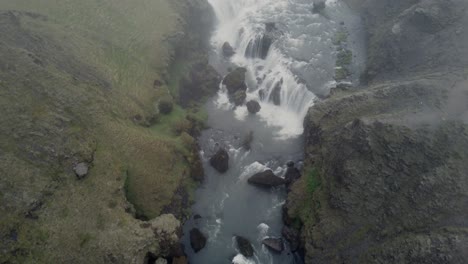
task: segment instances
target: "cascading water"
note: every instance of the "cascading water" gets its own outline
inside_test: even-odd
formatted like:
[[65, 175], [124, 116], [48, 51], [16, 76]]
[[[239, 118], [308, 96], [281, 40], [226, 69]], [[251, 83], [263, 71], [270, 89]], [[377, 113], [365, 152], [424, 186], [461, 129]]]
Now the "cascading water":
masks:
[[[300, 165], [303, 149], [302, 145], [303, 120], [309, 108], [318, 97], [326, 95], [335, 84], [334, 80], [336, 53], [333, 39], [338, 29], [345, 24], [350, 31], [359, 28], [360, 22], [346, 6], [336, 1], [328, 1], [325, 14], [313, 14], [313, 0], [209, 0], [218, 18], [218, 27], [212, 38], [215, 54], [212, 63], [225, 75], [228, 68], [243, 67], [247, 68], [247, 101], [253, 99], [260, 102], [261, 110], [257, 115], [249, 115], [246, 106], [236, 107], [230, 103], [226, 89], [221, 84], [219, 94], [206, 105], [209, 115], [208, 123], [211, 129], [204, 131], [199, 139], [206, 176], [204, 184], [196, 193], [193, 212], [202, 217], [188, 221], [184, 227], [184, 243], [191, 263], [301, 263], [300, 258], [287, 247], [282, 254], [271, 253], [261, 242], [266, 237], [281, 237], [282, 220], [281, 213], [285, 198], [285, 188], [263, 190], [247, 184], [247, 179], [254, 174], [270, 168], [279, 176], [285, 174], [287, 161], [292, 160]], [[230, 157], [228, 173], [220, 174], [210, 166], [208, 160], [220, 147], [228, 150]], [[194, 227], [199, 228], [209, 238], [206, 247], [198, 253], [192, 251], [187, 233]], [[255, 256], [247, 259], [239, 253], [233, 238], [237, 235], [248, 238], [255, 249]], [[356, 34], [351, 34], [350, 44], [354, 54], [353, 64], [357, 72], [363, 63], [363, 54]], [[237, 52], [229, 59], [223, 58], [222, 47], [227, 41]], [[250, 150], [243, 147], [243, 138], [252, 131], [253, 135]]]

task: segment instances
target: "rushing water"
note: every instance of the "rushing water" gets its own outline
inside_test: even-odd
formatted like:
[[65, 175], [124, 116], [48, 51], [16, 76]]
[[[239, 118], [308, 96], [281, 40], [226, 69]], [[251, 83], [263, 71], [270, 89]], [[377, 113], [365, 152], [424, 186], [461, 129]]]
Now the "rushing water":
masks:
[[[247, 68], [248, 100], [253, 99], [260, 101], [262, 109], [257, 115], [249, 115], [245, 106], [236, 108], [229, 101], [225, 88], [221, 85], [217, 96], [207, 104], [210, 129], [203, 132], [199, 139], [206, 174], [203, 186], [197, 192], [193, 212], [202, 218], [187, 222], [183, 230], [186, 235], [193, 226], [199, 228], [208, 238], [207, 247], [195, 254], [191, 249], [188, 235], [183, 238], [191, 264], [224, 263], [302, 263], [299, 257], [287, 248], [281, 255], [272, 253], [260, 243], [267, 237], [281, 237], [281, 208], [284, 203], [286, 194], [283, 188], [266, 191], [247, 184], [247, 178], [270, 167], [279, 176], [284, 175], [286, 161], [293, 160], [300, 166], [303, 153], [302, 135], [304, 117], [318, 96], [327, 94], [336, 84], [333, 79], [335, 70], [336, 48], [333, 44], [333, 39], [340, 27], [344, 25], [352, 33], [349, 42], [354, 54], [354, 67], [358, 70], [363, 65], [359, 29], [360, 21], [343, 5], [335, 1], [327, 1], [326, 15], [312, 14], [313, 0], [209, 0], [218, 18], [218, 27], [211, 39], [216, 54], [213, 62], [224, 75], [229, 67], [241, 66]], [[210, 167], [208, 160], [220, 146], [230, 151], [229, 172], [220, 174]], [[247, 259], [238, 253], [234, 239], [235, 234], [248, 238], [255, 248], [255, 257]], [[267, 30], [275, 37], [266, 56], [261, 41]], [[229, 59], [223, 58], [221, 46], [228, 41], [237, 53]], [[249, 151], [242, 147], [243, 139], [251, 130], [254, 138]], [[270, 101], [272, 94], [277, 85], [281, 85], [279, 105]]]

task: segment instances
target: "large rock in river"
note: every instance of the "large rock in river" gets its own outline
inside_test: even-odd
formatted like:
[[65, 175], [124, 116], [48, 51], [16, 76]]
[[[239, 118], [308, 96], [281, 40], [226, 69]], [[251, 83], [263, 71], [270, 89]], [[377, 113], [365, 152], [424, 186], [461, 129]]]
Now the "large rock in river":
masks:
[[230, 44], [229, 42], [225, 42], [222, 47], [223, 56], [227, 58], [232, 57], [235, 53], [234, 49]]
[[220, 148], [217, 153], [210, 158], [210, 165], [217, 170], [217, 171], [221, 173], [225, 173], [229, 168], [229, 156], [228, 152], [224, 149]]
[[199, 229], [195, 228], [193, 228], [190, 232], [190, 242], [191, 246], [195, 253], [196, 253], [203, 249], [206, 245], [207, 240], [205, 236]]
[[261, 109], [261, 107], [258, 101], [254, 100], [248, 101], [246, 105], [249, 112], [249, 113], [254, 114], [258, 113]]
[[239, 67], [234, 70], [230, 73], [224, 78], [223, 83], [226, 87], [227, 90], [230, 95], [234, 94], [239, 91], [246, 91], [247, 87], [245, 81], [247, 69]]
[[236, 240], [238, 248], [241, 254], [245, 256], [246, 257], [252, 257], [254, 254], [254, 250], [249, 240], [241, 236], [236, 236]]
[[267, 238], [262, 241], [262, 242], [266, 247], [273, 251], [277, 253], [281, 253], [284, 249], [283, 240], [280, 238]]
[[285, 184], [286, 182], [284, 179], [275, 175], [272, 170], [266, 170], [266, 171], [258, 173], [254, 175], [248, 179], [248, 183], [261, 187], [268, 187], [266, 188], [280, 186]]

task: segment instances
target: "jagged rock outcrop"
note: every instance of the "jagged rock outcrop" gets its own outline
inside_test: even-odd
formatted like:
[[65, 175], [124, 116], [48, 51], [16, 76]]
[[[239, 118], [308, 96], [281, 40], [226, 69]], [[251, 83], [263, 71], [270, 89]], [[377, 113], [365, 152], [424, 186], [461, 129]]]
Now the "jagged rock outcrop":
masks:
[[223, 56], [227, 58], [229, 58], [231, 57], [236, 53], [234, 49], [230, 44], [229, 42], [225, 42], [222, 47]]
[[284, 250], [284, 246], [283, 241], [281, 238], [267, 238], [263, 240], [262, 243], [264, 245], [269, 249], [276, 253], [280, 253]]
[[247, 238], [240, 236], [236, 236], [236, 242], [240, 253], [246, 257], [252, 257], [254, 254], [254, 250], [250, 242]]
[[276, 187], [283, 185], [287, 182], [282, 178], [275, 175], [272, 170], [267, 170], [262, 172], [255, 174], [248, 179], [248, 183], [256, 186], [263, 187], [267, 188]]
[[468, 256], [467, 210], [468, 200], [468, 131], [468, 73], [468, 48], [461, 44], [468, 42], [468, 33], [464, 27], [468, 22], [468, 2], [459, 0], [367, 1], [348, 0], [363, 16], [369, 32], [368, 66], [362, 87], [337, 91], [329, 98], [312, 107], [304, 122], [306, 143], [305, 172], [315, 167], [319, 174], [306, 173], [292, 185], [286, 206], [288, 223], [302, 220], [302, 246], [306, 251], [306, 263], [464, 263]]
[[229, 156], [228, 152], [224, 149], [223, 150], [222, 148], [218, 150], [217, 153], [210, 158], [210, 165], [214, 168], [220, 173], [224, 173], [228, 171], [229, 167]]
[[206, 246], [207, 239], [205, 235], [197, 228], [193, 228], [190, 232], [190, 242], [191, 246], [195, 253], [197, 253], [201, 250]]

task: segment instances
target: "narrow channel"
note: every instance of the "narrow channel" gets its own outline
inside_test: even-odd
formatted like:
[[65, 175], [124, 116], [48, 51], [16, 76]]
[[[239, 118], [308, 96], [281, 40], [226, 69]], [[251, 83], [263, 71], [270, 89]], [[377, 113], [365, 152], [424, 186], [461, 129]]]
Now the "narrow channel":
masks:
[[[303, 156], [303, 119], [314, 102], [327, 95], [331, 88], [335, 87], [336, 47], [332, 42], [337, 33], [344, 28], [350, 32], [360, 26], [360, 19], [344, 5], [336, 1], [328, 1], [325, 13], [314, 12], [313, 1], [309, 0], [209, 0], [216, 14], [218, 21], [211, 40], [213, 48], [212, 64], [225, 76], [231, 71], [239, 67], [246, 68], [247, 101], [254, 100], [259, 102], [261, 109], [257, 114], [250, 114], [245, 105], [236, 107], [230, 100], [225, 86], [221, 83], [219, 93], [205, 105], [209, 116], [208, 124], [210, 128], [204, 131], [199, 139], [205, 172], [205, 181], [196, 193], [193, 214], [197, 216], [185, 224], [183, 241], [191, 264], [222, 263], [303, 263], [298, 253], [292, 252], [285, 240], [282, 254], [272, 252], [261, 243], [266, 237], [281, 238], [282, 222], [282, 207], [286, 198], [286, 187], [264, 189], [251, 185], [247, 181], [252, 175], [270, 169], [278, 176], [283, 177], [291, 160], [299, 170]], [[221, 147], [229, 153], [229, 170], [225, 173], [220, 173], [211, 166], [209, 160]], [[363, 47], [358, 34], [349, 34], [354, 67], [362, 67]], [[206, 247], [195, 254], [191, 247], [188, 235], [193, 228], [198, 228], [207, 238]], [[254, 249], [254, 256], [248, 258], [239, 253], [235, 236], [247, 237]], [[226, 57], [226, 49], [229, 45], [236, 54]], [[252, 139], [249, 147], [245, 147], [250, 134]]]

